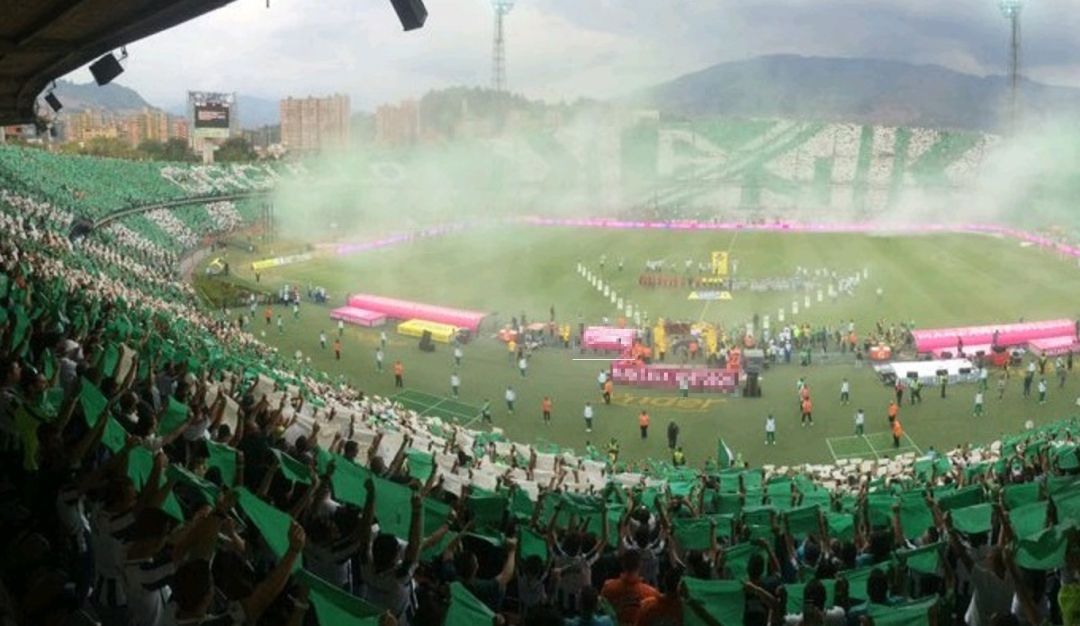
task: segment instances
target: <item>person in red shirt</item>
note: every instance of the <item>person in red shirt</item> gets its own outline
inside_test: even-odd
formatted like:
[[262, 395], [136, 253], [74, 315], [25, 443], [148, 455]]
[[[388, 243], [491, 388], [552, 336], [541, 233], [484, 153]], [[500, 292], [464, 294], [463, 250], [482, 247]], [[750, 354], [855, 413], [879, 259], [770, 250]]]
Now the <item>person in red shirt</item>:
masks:
[[804, 427], [808, 422], [811, 426], [813, 425], [812, 410], [812, 401], [808, 396], [802, 401], [801, 410], [801, 423]]
[[545, 396], [542, 401], [542, 412], [543, 420], [545, 424], [550, 424], [551, 417], [552, 403], [549, 397]]
[[660, 595], [657, 590], [640, 579], [641, 556], [638, 550], [631, 549], [624, 552], [620, 559], [622, 573], [618, 578], [607, 580], [602, 587], [601, 595], [612, 606], [620, 626], [634, 626], [643, 603], [646, 599], [655, 598]]
[[670, 567], [661, 581], [663, 595], [643, 599], [636, 621], [634, 626], [683, 626], [683, 607], [678, 588], [684, 573], [682, 567]]
[[647, 438], [648, 429], [650, 421], [648, 413], [644, 410], [642, 410], [639, 416], [639, 421], [640, 435], [643, 440]]

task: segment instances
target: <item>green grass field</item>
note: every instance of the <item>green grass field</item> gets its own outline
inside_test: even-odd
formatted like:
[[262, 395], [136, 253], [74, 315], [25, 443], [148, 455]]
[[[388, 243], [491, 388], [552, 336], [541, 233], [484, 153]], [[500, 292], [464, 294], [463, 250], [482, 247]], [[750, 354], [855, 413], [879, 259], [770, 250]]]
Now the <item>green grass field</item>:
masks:
[[[504, 323], [513, 315], [545, 320], [552, 305], [559, 320], [576, 324], [579, 314], [590, 324], [616, 312], [574, 269], [578, 260], [596, 269], [601, 254], [608, 256], [606, 275], [619, 292], [655, 318], [704, 319], [735, 328], [756, 314], [771, 316], [775, 328], [777, 308], [790, 306], [794, 293], [735, 293], [731, 302], [688, 302], [685, 291], [640, 288], [636, 280], [645, 259], [706, 260], [712, 250], [729, 250], [743, 276], [788, 276], [796, 266], [833, 269], [843, 275], [867, 268], [870, 276], [852, 297], [816, 303], [795, 319], [832, 326], [853, 318], [861, 337], [878, 320], [912, 320], [921, 327], [1077, 317], [1080, 271], [1073, 262], [1008, 239], [974, 235], [892, 236], [636, 231], [509, 227], [418, 241], [395, 247], [263, 271], [263, 286], [298, 283], [326, 286], [336, 307], [349, 293], [366, 292], [489, 311]], [[485, 398], [492, 400], [495, 424], [514, 440], [529, 443], [554, 442], [580, 451], [587, 440], [597, 445], [617, 436], [626, 458], [669, 458], [664, 430], [670, 420], [679, 423], [686, 456], [695, 466], [714, 454], [719, 436], [753, 464], [785, 464], [893, 454], [884, 411], [891, 395], [869, 368], [847, 361], [804, 368], [794, 364], [770, 368], [762, 378], [764, 396], [758, 399], [692, 394], [690, 403], [658, 391], [617, 387], [613, 406], [601, 406], [596, 376], [608, 363], [589, 360], [597, 356], [558, 348], [542, 349], [531, 359], [527, 379], [520, 376], [502, 344], [486, 333], [465, 347], [460, 400], [444, 402], [454, 368], [449, 348], [441, 344], [433, 354], [418, 351], [415, 339], [396, 335], [390, 325], [387, 363], [403, 360], [407, 394], [401, 397], [410, 407], [466, 423], [474, 418]], [[1003, 432], [1019, 432], [1028, 418], [1040, 423], [1074, 414], [1080, 383], [1072, 375], [1060, 391], [1054, 379], [1046, 405], [1022, 400], [1019, 379], [1011, 380], [1001, 402], [991, 388], [984, 417], [972, 417], [973, 386], [953, 386], [944, 400], [927, 388], [922, 406], [903, 406], [900, 416], [908, 435], [900, 452], [991, 440]], [[318, 347], [319, 331], [335, 332], [327, 307], [305, 303], [297, 321], [283, 308], [284, 334], [258, 320], [256, 330], [266, 330], [266, 341], [289, 355], [299, 349], [331, 374], [341, 374], [367, 392], [395, 396], [392, 373], [375, 373], [374, 353], [379, 331], [346, 327], [342, 361]], [[799, 427], [794, 381], [804, 375], [813, 390], [816, 423], [811, 429]], [[777, 445], [764, 446], [764, 417], [771, 411], [778, 419]], [[867, 413], [867, 438], [853, 438], [853, 412], [861, 406]], [[639, 439], [636, 415], [644, 407], [649, 410], [653, 425], [648, 440]], [[598, 406], [593, 432], [587, 435], [581, 415], [585, 400]], [[518, 393], [518, 412], [509, 416], [501, 400], [508, 384]], [[251, 258], [229, 251], [231, 265], [242, 278], [253, 278], [245, 265]], [[545, 395], [555, 403], [552, 425], [543, 425], [539, 405]], [[846, 376], [852, 383], [852, 404], [843, 408], [839, 402], [840, 381]], [[259, 258], [288, 251], [288, 242], [257, 254]], [[626, 258], [622, 274], [615, 269], [618, 257]]]

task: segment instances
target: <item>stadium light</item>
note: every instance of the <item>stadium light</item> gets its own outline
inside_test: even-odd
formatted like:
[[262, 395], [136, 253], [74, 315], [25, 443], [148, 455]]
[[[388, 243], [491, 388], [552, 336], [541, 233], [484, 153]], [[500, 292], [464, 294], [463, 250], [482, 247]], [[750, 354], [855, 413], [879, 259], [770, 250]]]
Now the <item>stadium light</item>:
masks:
[[391, 0], [391, 3], [397, 14], [404, 30], [407, 31], [418, 29], [424, 25], [428, 14], [425, 6], [423, 0]]
[[59, 113], [63, 107], [62, 103], [55, 94], [56, 84], [54, 80], [53, 82], [44, 96], [44, 100], [55, 113]]
[[127, 58], [126, 48], [121, 47], [121, 54], [119, 58], [113, 53], [107, 53], [89, 66], [90, 71], [99, 86], [103, 86], [109, 83], [125, 70], [119, 62]]
[[1024, 0], [1000, 0], [999, 3], [1000, 10], [1005, 17], [1010, 19], [1019, 14], [1023, 8]]

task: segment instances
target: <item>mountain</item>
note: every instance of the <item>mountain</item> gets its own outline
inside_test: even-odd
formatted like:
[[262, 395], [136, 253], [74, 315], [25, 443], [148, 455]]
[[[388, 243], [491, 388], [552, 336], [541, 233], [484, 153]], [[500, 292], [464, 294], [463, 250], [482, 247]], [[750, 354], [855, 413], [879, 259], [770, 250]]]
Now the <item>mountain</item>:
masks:
[[122, 111], [139, 110], [150, 105], [134, 90], [115, 83], [99, 86], [95, 83], [85, 83], [81, 84], [59, 79], [56, 84], [56, 88], [54, 92], [63, 104], [65, 111], [79, 111], [89, 109], [106, 109], [112, 111]]
[[[983, 130], [997, 128], [1008, 122], [1009, 82], [1006, 76], [976, 76], [933, 65], [917, 65], [896, 61], [775, 55], [716, 65], [679, 77], [627, 97], [624, 102], [655, 108], [667, 114], [691, 116], [716, 114], [757, 117], [781, 117], [912, 126], [945, 127]], [[1025, 118], [1080, 112], [1080, 89], [1054, 86], [1023, 80], [1020, 105]]]

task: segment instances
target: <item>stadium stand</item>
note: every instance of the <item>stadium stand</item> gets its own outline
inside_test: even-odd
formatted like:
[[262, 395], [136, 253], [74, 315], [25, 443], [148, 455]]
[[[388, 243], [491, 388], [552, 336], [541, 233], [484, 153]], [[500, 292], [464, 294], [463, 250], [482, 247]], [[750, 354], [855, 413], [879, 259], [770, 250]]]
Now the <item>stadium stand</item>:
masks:
[[[975, 447], [829, 465], [749, 468], [730, 459], [693, 469], [661, 463], [624, 464], [616, 451], [573, 451], [513, 444], [499, 435], [425, 417], [337, 382], [260, 344], [244, 325], [201, 312], [171, 266], [178, 250], [160, 233], [202, 234], [236, 218], [192, 220], [180, 212], [122, 223], [74, 244], [65, 234], [72, 218], [99, 216], [134, 201], [181, 195], [155, 166], [54, 157], [39, 189], [25, 167], [46, 157], [3, 149], [0, 197], [0, 445], [0, 543], [5, 554], [0, 619], [5, 624], [65, 624], [78, 614], [109, 624], [485, 624], [517, 620], [524, 624], [821, 624], [1007, 624], [1077, 623], [1080, 565], [1080, 480], [1074, 420], [1063, 421]], [[91, 182], [106, 172], [132, 183], [122, 193]]]

